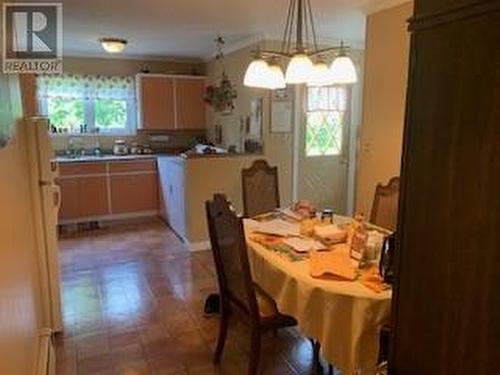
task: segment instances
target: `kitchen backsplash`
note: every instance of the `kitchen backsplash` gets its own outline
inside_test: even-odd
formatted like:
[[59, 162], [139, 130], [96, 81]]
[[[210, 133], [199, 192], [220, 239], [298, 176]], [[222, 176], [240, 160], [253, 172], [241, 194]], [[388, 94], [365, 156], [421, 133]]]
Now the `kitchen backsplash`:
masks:
[[171, 133], [165, 134], [160, 137], [143, 134], [125, 136], [93, 135], [53, 135], [52, 140], [53, 148], [58, 155], [65, 152], [68, 148], [70, 141], [73, 143], [73, 147], [80, 149], [91, 150], [98, 146], [104, 152], [110, 152], [116, 139], [122, 139], [126, 141], [129, 147], [134, 141], [141, 145], [149, 144], [154, 152], [169, 152], [173, 150], [181, 150], [190, 147], [196, 139], [205, 136], [205, 132], [201, 131], [200, 132], [178, 133]]

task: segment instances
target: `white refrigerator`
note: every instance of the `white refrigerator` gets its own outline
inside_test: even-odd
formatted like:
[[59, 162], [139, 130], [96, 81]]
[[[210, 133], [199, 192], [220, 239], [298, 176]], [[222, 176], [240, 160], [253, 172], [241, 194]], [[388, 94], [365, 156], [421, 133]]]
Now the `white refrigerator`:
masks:
[[56, 332], [61, 331], [63, 327], [61, 307], [61, 296], [57, 226], [58, 214], [61, 198], [60, 189], [56, 182], [58, 175], [58, 166], [53, 160], [55, 156], [49, 133], [49, 124], [46, 117], [33, 117], [25, 120], [23, 124], [28, 146], [28, 156], [30, 172], [30, 182], [34, 207], [33, 218], [39, 253], [40, 287], [44, 317], [44, 326]]

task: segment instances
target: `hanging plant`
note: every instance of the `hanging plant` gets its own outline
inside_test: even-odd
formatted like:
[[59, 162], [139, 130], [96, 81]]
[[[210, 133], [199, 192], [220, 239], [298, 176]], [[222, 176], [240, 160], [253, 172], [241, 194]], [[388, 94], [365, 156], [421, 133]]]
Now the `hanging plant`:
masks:
[[234, 102], [237, 97], [237, 91], [233, 87], [230, 81], [224, 72], [219, 85], [217, 86], [211, 85], [206, 88], [204, 99], [206, 103], [210, 105], [214, 108], [215, 112], [232, 113], [236, 107]]
[[204, 98], [205, 102], [213, 107], [216, 112], [221, 112], [227, 114], [229, 114], [233, 112], [235, 108], [235, 100], [237, 97], [237, 91], [236, 91], [224, 70], [224, 56], [222, 48], [225, 43], [222, 37], [220, 35], [215, 39], [216, 49], [216, 59], [220, 64], [222, 68], [222, 78], [219, 85], [211, 85], [207, 87]]

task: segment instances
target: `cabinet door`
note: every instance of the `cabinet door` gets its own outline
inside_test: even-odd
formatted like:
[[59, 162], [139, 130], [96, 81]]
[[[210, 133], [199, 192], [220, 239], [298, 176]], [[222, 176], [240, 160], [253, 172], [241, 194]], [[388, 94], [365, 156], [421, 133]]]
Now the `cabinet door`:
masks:
[[78, 178], [72, 178], [70, 179], [59, 179], [57, 182], [61, 189], [61, 203], [59, 211], [59, 220], [68, 220], [75, 219], [79, 217], [78, 201]]
[[107, 215], [109, 214], [107, 186], [107, 178], [104, 176], [97, 176], [95, 177], [90, 177], [78, 178], [78, 204], [79, 217], [91, 217]]
[[107, 215], [109, 212], [108, 207], [107, 182], [105, 176], [97, 176], [93, 177], [90, 176], [86, 177], [65, 178], [57, 180], [61, 190], [61, 205], [59, 211], [59, 220], [66, 220]]
[[111, 181], [111, 197], [112, 213], [115, 214], [158, 210], [158, 182], [156, 173], [151, 173], [147, 174], [115, 175], [110, 177]]
[[205, 86], [204, 80], [198, 79], [176, 79], [175, 84], [176, 92], [177, 126], [178, 129], [200, 129], [205, 128], [205, 104], [203, 99]]
[[175, 129], [174, 100], [173, 80], [171, 78], [154, 76], [150, 77], [145, 76], [141, 76], [138, 81], [140, 88], [140, 111], [141, 115], [140, 124], [140, 128], [148, 130], [156, 130]]

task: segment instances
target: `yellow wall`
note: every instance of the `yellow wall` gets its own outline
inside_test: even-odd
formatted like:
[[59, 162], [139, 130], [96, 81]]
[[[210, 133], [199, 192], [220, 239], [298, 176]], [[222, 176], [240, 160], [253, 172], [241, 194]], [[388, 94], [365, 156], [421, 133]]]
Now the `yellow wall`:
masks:
[[[279, 172], [280, 195], [282, 204], [289, 204], [292, 199], [292, 167], [293, 133], [270, 133], [270, 90], [254, 89], [243, 86], [243, 80], [246, 69], [251, 59], [251, 53], [252, 47], [248, 47], [226, 55], [224, 63], [225, 69], [238, 94], [236, 101], [235, 117], [250, 115], [250, 103], [252, 98], [263, 98], [263, 120], [264, 156], [271, 165], [277, 165]], [[217, 84], [221, 77], [222, 73], [222, 68], [219, 62], [212, 60], [207, 65], [207, 75], [211, 84]], [[213, 126], [217, 123], [224, 123], [223, 116], [216, 114], [209, 107], [207, 117], [209, 132], [213, 137]], [[232, 134], [234, 139], [239, 135], [238, 129], [224, 129], [224, 133], [228, 136]]]
[[405, 108], [409, 53], [409, 34], [407, 30], [407, 20], [412, 14], [412, 2], [375, 13], [369, 16], [367, 22], [365, 61], [365, 67], [363, 117], [360, 136], [360, 148], [357, 177], [356, 208], [358, 212], [370, 213], [375, 187], [378, 182], [387, 182], [390, 177], [399, 175]]
[[[21, 134], [17, 133], [7, 147], [0, 150], [0, 314], [0, 374], [13, 374], [18, 375], [31, 374], [36, 354], [38, 329], [41, 319], [36, 245], [32, 220], [27, 147]], [[0, 75], [0, 89], [2, 93], [2, 100], [0, 104], [0, 121], [15, 121], [19, 116], [19, 93], [11, 100], [4, 93], [9, 90], [6, 75]]]
[[241, 171], [244, 168], [249, 168], [255, 160], [263, 157], [257, 156], [243, 155], [245, 156], [225, 156], [211, 157], [207, 156], [197, 158], [189, 159], [184, 162], [186, 177], [186, 185], [185, 189], [186, 199], [186, 212], [187, 238], [189, 242], [194, 243], [208, 241], [208, 230], [206, 221], [205, 206], [205, 201], [213, 198], [214, 193], [224, 193], [233, 205], [237, 212], [243, 213], [243, 205]]

